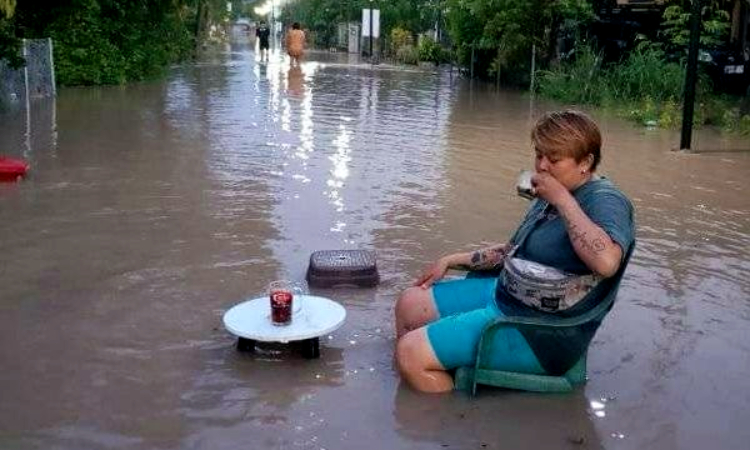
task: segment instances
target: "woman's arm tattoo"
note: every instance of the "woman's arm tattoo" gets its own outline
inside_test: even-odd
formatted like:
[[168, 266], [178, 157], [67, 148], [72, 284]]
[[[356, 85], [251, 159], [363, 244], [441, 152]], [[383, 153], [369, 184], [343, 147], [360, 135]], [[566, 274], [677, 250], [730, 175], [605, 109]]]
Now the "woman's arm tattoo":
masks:
[[460, 269], [469, 270], [486, 270], [495, 268], [502, 264], [509, 251], [509, 244], [501, 244], [481, 249], [472, 253], [470, 263], [464, 266], [459, 267]]
[[588, 251], [597, 254], [605, 250], [606, 244], [601, 238], [588, 239], [586, 231], [581, 231], [577, 225], [566, 220], [564, 221], [568, 226], [569, 233], [572, 243], [578, 241], [583, 248]]

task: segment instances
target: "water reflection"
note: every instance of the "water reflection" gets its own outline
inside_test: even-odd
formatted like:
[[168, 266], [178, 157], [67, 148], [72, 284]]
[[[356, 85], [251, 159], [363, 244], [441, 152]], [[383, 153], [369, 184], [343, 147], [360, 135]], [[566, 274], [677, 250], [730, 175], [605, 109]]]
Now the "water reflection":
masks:
[[302, 67], [298, 65], [290, 66], [287, 72], [287, 91], [290, 96], [300, 98], [304, 93], [304, 75], [302, 71]]
[[394, 399], [394, 414], [399, 433], [411, 440], [435, 443], [443, 447], [460, 448], [570, 448], [578, 446], [597, 449], [605, 448], [593, 422], [597, 418], [595, 409], [581, 392], [566, 396], [548, 396], [500, 390], [483, 389], [478, 399], [471, 399], [462, 394], [450, 396], [427, 396], [414, 393], [401, 383]]
[[[419, 153], [436, 151], [430, 143], [440, 138], [441, 122], [447, 117], [442, 108], [435, 108], [436, 93], [415, 82], [412, 76], [393, 72], [383, 72], [372, 78], [372, 72], [358, 68], [312, 61], [295, 68], [282, 64], [267, 64], [268, 78], [274, 80], [283, 77], [279, 84], [273, 81], [267, 86], [268, 92], [258, 92], [259, 97], [268, 96], [268, 104], [259, 103], [259, 108], [266, 111], [270, 120], [266, 145], [279, 150], [277, 163], [271, 163], [278, 190], [276, 211], [286, 239], [275, 243], [274, 252], [280, 256], [290, 251], [306, 253], [320, 248], [363, 247], [371, 245], [369, 236], [385, 210], [381, 209], [377, 193], [397, 184], [413, 169], [394, 158], [419, 162]], [[435, 122], [434, 130], [405, 133], [403, 127], [394, 125], [409, 118], [403, 111], [424, 108], [434, 109], [432, 114], [420, 114], [419, 122], [425, 119]], [[288, 266], [286, 273], [296, 277], [304, 268], [297, 264]], [[347, 180], [357, 176], [357, 189], [348, 186]], [[385, 84], [389, 95], [381, 100], [379, 90]], [[355, 161], [354, 149], [368, 152]], [[338, 95], [342, 92], [363, 92], [362, 96]], [[330, 217], [322, 222], [317, 218]], [[392, 90], [397, 83], [400, 89]], [[256, 80], [255, 87], [261, 89]]]
[[196, 377], [194, 387], [186, 391], [183, 397], [191, 411], [190, 415], [211, 417], [211, 413], [204, 410], [206, 404], [212, 404], [225, 410], [228, 405], [221, 398], [231, 398], [243, 404], [246, 414], [252, 412], [258, 414], [271, 410], [277, 414], [294, 403], [302, 401], [322, 386], [335, 387], [343, 384], [344, 372], [343, 349], [327, 345], [328, 340], [323, 340], [321, 350], [321, 358], [313, 360], [303, 359], [293, 346], [280, 344], [260, 343], [255, 352], [250, 353], [235, 351], [233, 343], [208, 355], [208, 365], [205, 373]]

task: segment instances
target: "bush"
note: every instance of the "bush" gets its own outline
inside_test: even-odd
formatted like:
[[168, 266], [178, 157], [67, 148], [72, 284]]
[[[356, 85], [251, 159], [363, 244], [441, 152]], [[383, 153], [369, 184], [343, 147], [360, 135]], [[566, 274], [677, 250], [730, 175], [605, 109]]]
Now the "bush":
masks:
[[398, 54], [398, 51], [402, 48], [413, 43], [413, 39], [411, 33], [405, 29], [398, 27], [396, 27], [391, 30], [390, 36], [391, 50], [392, 54]]
[[21, 55], [21, 40], [15, 36], [14, 26], [11, 20], [3, 15], [2, 11], [0, 11], [0, 61], [5, 61], [12, 68], [19, 68], [23, 66], [25, 62]]
[[418, 52], [419, 56], [419, 60], [438, 64], [445, 61], [445, 59], [442, 48], [435, 40], [428, 36], [422, 36], [419, 42]]
[[625, 62], [609, 70], [607, 75], [609, 88], [614, 98], [622, 100], [636, 100], [647, 96], [659, 103], [669, 100], [677, 100], [681, 98], [685, 76], [685, 69], [680, 65], [676, 63], [665, 62], [663, 53], [657, 46], [643, 46], [630, 53]]
[[583, 103], [597, 105], [601, 105], [606, 96], [606, 80], [601, 71], [601, 59], [589, 46], [581, 46], [575, 50], [575, 57], [568, 61], [563, 62], [557, 69], [539, 72], [538, 90], [542, 95], [560, 100], [569, 103]]
[[45, 9], [26, 4], [20, 5], [17, 14], [17, 26], [24, 37], [51, 37], [54, 43], [54, 56], [57, 81], [60, 85], [81, 85], [120, 84], [159, 76], [173, 63], [190, 57], [195, 47], [196, 13], [195, 9], [179, 6], [170, 2], [120, 2], [113, 0], [78, 0], [74, 2], [60, 2]]
[[412, 64], [416, 65], [419, 61], [419, 54], [417, 49], [412, 45], [406, 45], [399, 48], [396, 53], [396, 60], [402, 63], [407, 64]]
[[741, 134], [744, 135], [750, 135], [750, 116], [746, 115], [742, 115], [744, 116], [740, 117], [736, 126], [736, 131]]

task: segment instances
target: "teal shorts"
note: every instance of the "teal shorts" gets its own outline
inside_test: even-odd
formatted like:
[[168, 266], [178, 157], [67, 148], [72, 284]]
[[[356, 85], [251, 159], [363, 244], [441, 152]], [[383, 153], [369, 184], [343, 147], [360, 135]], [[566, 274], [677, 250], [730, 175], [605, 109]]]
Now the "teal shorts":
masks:
[[[426, 326], [427, 336], [437, 358], [444, 368], [448, 370], [463, 366], [474, 366], [477, 355], [477, 347], [484, 327], [490, 322], [503, 315], [496, 303], [495, 298], [496, 277], [489, 278], [470, 278], [442, 281], [433, 285], [432, 291], [439, 318]], [[498, 370], [537, 374], [545, 373], [532, 350], [523, 335], [517, 329], [507, 328], [497, 332], [492, 358], [489, 366]]]

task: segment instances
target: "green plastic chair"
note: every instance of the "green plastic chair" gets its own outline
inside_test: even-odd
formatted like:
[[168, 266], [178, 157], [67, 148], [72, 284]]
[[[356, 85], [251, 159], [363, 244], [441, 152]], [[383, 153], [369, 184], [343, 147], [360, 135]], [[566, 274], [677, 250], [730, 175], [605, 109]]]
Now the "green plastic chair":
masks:
[[487, 366], [493, 352], [494, 338], [499, 330], [509, 327], [519, 329], [567, 328], [577, 326], [594, 321], [602, 321], [611, 308], [615, 300], [623, 274], [635, 246], [631, 246], [614, 283], [606, 297], [592, 309], [578, 316], [569, 318], [549, 317], [500, 317], [484, 328], [478, 347], [477, 359], [474, 367], [461, 367], [457, 369], [454, 378], [455, 389], [465, 391], [474, 397], [478, 384], [536, 392], [559, 393], [569, 392], [586, 382], [587, 350], [582, 356], [579, 361], [564, 374], [556, 376], [521, 373], [493, 369]]

